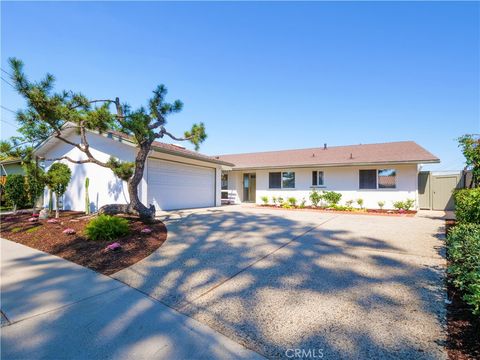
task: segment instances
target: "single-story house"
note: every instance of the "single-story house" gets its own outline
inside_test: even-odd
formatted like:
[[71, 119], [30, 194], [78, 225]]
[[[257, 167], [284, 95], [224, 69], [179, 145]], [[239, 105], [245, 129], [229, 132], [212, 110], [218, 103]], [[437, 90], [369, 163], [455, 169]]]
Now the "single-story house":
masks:
[[413, 141], [327, 147], [302, 149], [225, 155], [217, 156], [218, 159], [234, 164], [232, 170], [223, 173], [222, 180], [223, 198], [235, 203], [246, 202], [262, 203], [261, 198], [267, 196], [271, 204], [273, 197], [282, 197], [285, 201], [292, 196], [300, 203], [304, 198], [309, 205], [309, 195], [313, 189], [338, 192], [342, 194], [341, 205], [350, 200], [355, 201], [360, 198], [364, 200], [364, 206], [368, 208], [378, 208], [378, 202], [383, 201], [386, 208], [393, 208], [393, 201], [402, 201], [413, 198], [418, 205], [418, 174], [420, 164], [438, 163], [439, 159]]
[[[154, 142], [151, 153], [147, 160], [142, 181], [139, 186], [139, 197], [144, 204], [154, 204], [157, 210], [168, 210], [188, 208], [221, 206], [221, 169], [230, 168], [233, 164], [186, 149], [182, 146], [158, 142]], [[72, 171], [72, 178], [67, 190], [61, 202], [64, 209], [69, 210], [84, 211], [86, 190], [85, 185], [85, 178], [89, 178], [89, 195], [91, 211], [95, 211], [104, 205], [117, 203], [122, 204], [127, 203], [129, 198], [126, 183], [115, 176], [111, 170], [92, 163], [76, 164], [64, 159], [60, 162], [67, 164]], [[107, 161], [112, 155], [122, 161], [134, 161], [138, 150], [130, 137], [119, 132], [112, 131], [102, 134], [89, 131], [88, 138], [91, 152], [99, 161]], [[67, 156], [74, 160], [81, 160], [86, 158], [85, 154], [78, 149], [52, 136], [36, 148], [35, 155], [47, 159], [53, 159]], [[63, 137], [76, 143], [80, 143], [79, 136], [72, 127], [63, 131]], [[49, 196], [46, 192], [44, 206], [48, 206]], [[46, 171], [53, 162], [45, 161]]]
[[[440, 160], [414, 142], [405, 142], [316, 148], [242, 154], [211, 156], [188, 150], [178, 145], [155, 142], [147, 161], [143, 179], [139, 187], [140, 198], [145, 205], [154, 204], [158, 210], [166, 210], [218, 206], [222, 205], [222, 193], [234, 203], [247, 202], [261, 203], [261, 196], [281, 196], [285, 199], [294, 197], [301, 201], [304, 197], [309, 203], [309, 194], [312, 189], [336, 191], [342, 193], [342, 202], [363, 198], [366, 207], [375, 208], [378, 201], [383, 200], [386, 208], [391, 207], [393, 201], [410, 198], [418, 201], [418, 180], [419, 164], [436, 163]], [[115, 203], [125, 203], [129, 200], [126, 184], [115, 176], [111, 170], [91, 163], [75, 164], [65, 160], [60, 160], [72, 169], [72, 179], [62, 201], [63, 209], [85, 210], [85, 178], [90, 178], [89, 194], [91, 211], [95, 211], [103, 205]], [[102, 134], [90, 132], [88, 138], [92, 154], [101, 161], [107, 161], [111, 155], [122, 161], [134, 161], [137, 150], [130, 136], [114, 131]], [[78, 149], [52, 136], [38, 147], [34, 153], [42, 158], [49, 159], [67, 156], [75, 160], [85, 159], [85, 155]], [[79, 135], [71, 128], [65, 130], [63, 136], [79, 144]], [[45, 161], [45, 169], [52, 163]], [[50, 198], [46, 193], [45, 202]]]

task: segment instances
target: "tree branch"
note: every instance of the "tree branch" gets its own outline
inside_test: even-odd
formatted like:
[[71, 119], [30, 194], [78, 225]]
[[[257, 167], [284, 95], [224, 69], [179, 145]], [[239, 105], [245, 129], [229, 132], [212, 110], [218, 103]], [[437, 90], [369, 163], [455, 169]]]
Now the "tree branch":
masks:
[[184, 141], [193, 139], [194, 138], [193, 134], [192, 136], [180, 138], [175, 136], [169, 132], [162, 126], [162, 127], [159, 133], [154, 136], [157, 138], [163, 138], [165, 134], [166, 135], [172, 139], [178, 141]]
[[[91, 104], [101, 102], [115, 103], [115, 101], [110, 99], [100, 99], [96, 100], [92, 100], [87, 103]], [[80, 103], [79, 105], [67, 107], [71, 110], [75, 109], [82, 106]]]

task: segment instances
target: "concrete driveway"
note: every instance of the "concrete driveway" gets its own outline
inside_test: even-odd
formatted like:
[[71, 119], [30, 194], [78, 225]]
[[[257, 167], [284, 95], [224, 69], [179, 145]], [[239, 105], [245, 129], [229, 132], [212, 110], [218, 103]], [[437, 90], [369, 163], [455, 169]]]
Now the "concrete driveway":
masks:
[[289, 211], [238, 206], [170, 213], [163, 217], [169, 232], [167, 241], [157, 252], [131, 267], [116, 273], [114, 277], [174, 308], [206, 324], [235, 341], [267, 357], [296, 358], [294, 356], [334, 358], [447, 358], [443, 349], [445, 319], [443, 278], [445, 262], [442, 256], [443, 242], [439, 237], [444, 222], [439, 216], [419, 215], [413, 218], [321, 213], [305, 211]]

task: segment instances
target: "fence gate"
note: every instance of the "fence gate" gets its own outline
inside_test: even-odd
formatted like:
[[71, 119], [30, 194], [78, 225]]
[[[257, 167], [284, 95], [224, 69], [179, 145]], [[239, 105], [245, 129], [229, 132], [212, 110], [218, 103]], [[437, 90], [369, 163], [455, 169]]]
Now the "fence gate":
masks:
[[454, 210], [453, 194], [453, 190], [463, 187], [463, 177], [461, 173], [453, 174], [433, 174], [430, 172], [424, 171], [418, 173], [418, 183], [419, 205], [420, 209], [443, 210]]

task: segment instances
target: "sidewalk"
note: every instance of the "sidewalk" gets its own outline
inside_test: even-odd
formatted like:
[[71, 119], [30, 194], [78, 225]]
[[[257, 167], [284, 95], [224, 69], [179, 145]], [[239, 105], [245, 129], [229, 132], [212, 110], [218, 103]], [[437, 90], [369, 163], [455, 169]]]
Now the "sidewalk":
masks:
[[87, 358], [144, 359], [148, 358], [163, 359], [243, 359], [263, 358], [258, 354], [247, 349], [208, 327], [170, 308], [140, 292], [118, 281], [62, 259], [1, 238], [1, 308], [2, 312], [1, 345], [1, 358], [9, 359], [18, 358], [58, 358], [83, 359]]

